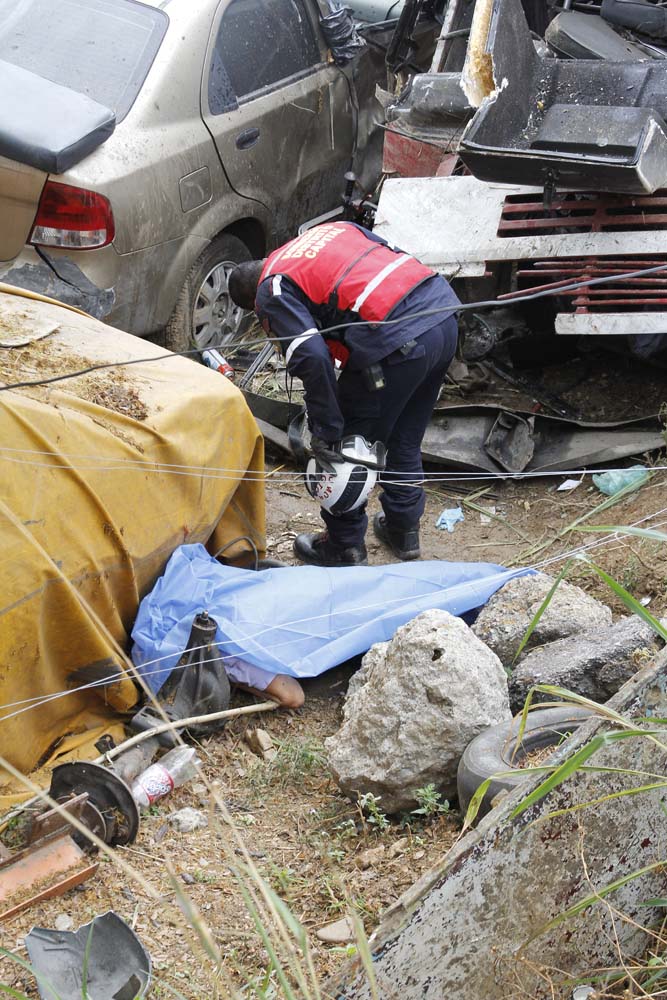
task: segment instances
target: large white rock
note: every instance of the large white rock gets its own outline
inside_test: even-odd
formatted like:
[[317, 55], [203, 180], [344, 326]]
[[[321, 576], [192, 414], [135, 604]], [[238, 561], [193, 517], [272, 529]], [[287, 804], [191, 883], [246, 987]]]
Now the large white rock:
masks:
[[456, 794], [456, 768], [466, 746], [482, 729], [510, 718], [507, 676], [497, 656], [483, 644], [462, 620], [438, 609], [425, 612], [398, 630], [391, 641], [374, 646], [364, 657], [361, 669], [351, 680], [341, 729], [325, 742], [332, 770], [342, 790], [350, 796], [371, 792], [380, 797], [382, 810], [392, 813], [414, 807], [416, 790], [432, 782], [447, 797]]
[[[512, 579], [491, 597], [473, 625], [473, 631], [486, 645], [496, 653], [506, 668], [510, 668], [524, 635], [554, 583], [554, 579], [545, 574], [540, 573]], [[612, 617], [610, 609], [574, 585], [561, 580], [550, 602], [531, 635], [527, 649], [571, 636], [592, 628], [612, 625]]]

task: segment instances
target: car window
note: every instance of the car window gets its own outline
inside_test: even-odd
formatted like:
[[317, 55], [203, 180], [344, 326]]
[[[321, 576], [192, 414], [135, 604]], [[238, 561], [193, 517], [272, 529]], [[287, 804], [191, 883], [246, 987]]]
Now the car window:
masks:
[[154, 59], [169, 23], [167, 15], [162, 11], [133, 0], [6, 0], [0, 0], [0, 58], [51, 81], [88, 96], [114, 111], [119, 122], [127, 114], [139, 91]]
[[236, 106], [237, 101], [295, 75], [307, 71], [321, 61], [319, 46], [302, 0], [232, 0], [222, 17], [216, 38], [209, 77], [208, 94], [211, 113], [219, 114]]

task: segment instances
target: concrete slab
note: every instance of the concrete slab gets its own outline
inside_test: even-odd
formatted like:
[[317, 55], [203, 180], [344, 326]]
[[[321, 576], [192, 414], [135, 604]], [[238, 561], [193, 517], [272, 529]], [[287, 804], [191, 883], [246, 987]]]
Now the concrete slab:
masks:
[[[538, 776], [527, 780], [481, 821], [478, 828], [463, 838], [438, 867], [421, 879], [387, 912], [371, 943], [380, 996], [414, 1000], [441, 1000], [447, 996], [463, 1000], [506, 1000], [510, 997], [571, 997], [570, 979], [619, 962], [618, 945], [626, 956], [641, 954], [649, 940], [644, 928], [663, 916], [640, 902], [667, 894], [667, 873], [662, 869], [633, 880], [580, 915], [549, 931], [545, 926], [566, 909], [614, 881], [666, 857], [665, 789], [615, 799], [559, 817], [548, 817], [553, 811], [577, 805], [641, 784], [643, 779], [619, 774], [583, 773], [576, 774], [515, 820], [511, 812], [540, 781]], [[608, 704], [631, 719], [667, 717], [667, 652], [663, 650], [647, 668], [630, 680]], [[597, 752], [590, 764], [667, 774], [667, 726], [664, 747], [642, 737], [618, 741]], [[371, 993], [360, 970], [352, 965], [331, 992], [341, 1000], [370, 1000]], [[609, 721], [596, 717], [585, 723], [557, 754], [561, 760], [597, 735], [617, 728]], [[555, 984], [552, 992], [544, 971]]]

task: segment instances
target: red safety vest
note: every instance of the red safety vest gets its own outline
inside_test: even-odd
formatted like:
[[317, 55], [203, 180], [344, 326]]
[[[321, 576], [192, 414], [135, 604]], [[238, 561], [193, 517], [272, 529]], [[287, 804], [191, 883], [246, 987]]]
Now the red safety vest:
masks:
[[387, 246], [371, 241], [355, 226], [344, 223], [325, 223], [312, 228], [272, 253], [267, 259], [260, 278], [260, 284], [265, 278], [279, 274], [288, 277], [317, 305], [329, 304], [343, 311], [352, 311], [370, 323], [381, 321], [420, 283], [433, 276], [434, 272], [409, 255], [393, 251]]

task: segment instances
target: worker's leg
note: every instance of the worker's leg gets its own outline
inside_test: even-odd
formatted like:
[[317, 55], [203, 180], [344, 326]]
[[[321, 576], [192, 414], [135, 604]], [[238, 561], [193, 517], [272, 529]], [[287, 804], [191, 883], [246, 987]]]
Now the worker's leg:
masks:
[[[448, 318], [441, 324], [418, 339], [418, 347], [424, 351], [426, 372], [416, 388], [398, 411], [393, 425], [386, 439], [387, 453], [387, 468], [381, 478], [383, 489], [380, 499], [386, 519], [386, 525], [396, 533], [417, 531], [425, 504], [424, 489], [414, 484], [423, 478], [421, 444], [435, 405], [445, 375], [456, 349], [457, 329], [455, 320]], [[391, 380], [388, 386], [404, 379], [414, 360], [407, 359], [403, 364], [385, 365]]]
[[[401, 484], [422, 478], [421, 442], [437, 398], [442, 381], [456, 349], [457, 331], [456, 321], [450, 317], [419, 337], [410, 354], [396, 352], [382, 362], [386, 385], [380, 390], [369, 393], [362, 373], [345, 370], [338, 383], [340, 405], [345, 419], [344, 435], [361, 434], [370, 441], [382, 441], [388, 448], [387, 472], [382, 477], [384, 492], [381, 499], [388, 521], [399, 530], [408, 530], [418, 524], [424, 505], [424, 493], [420, 488]], [[340, 548], [362, 547], [367, 525], [365, 506], [336, 518], [323, 510], [322, 515], [331, 541]]]
[[[339, 404], [345, 421], [343, 436], [359, 434], [370, 441], [383, 440], [378, 434], [382, 409], [380, 397], [383, 391], [369, 392], [365, 379], [361, 372], [345, 369], [338, 381]], [[364, 541], [368, 522], [365, 503], [360, 507], [347, 513], [337, 516], [332, 515], [322, 508], [320, 512], [332, 544], [342, 550], [361, 550], [365, 556]]]

